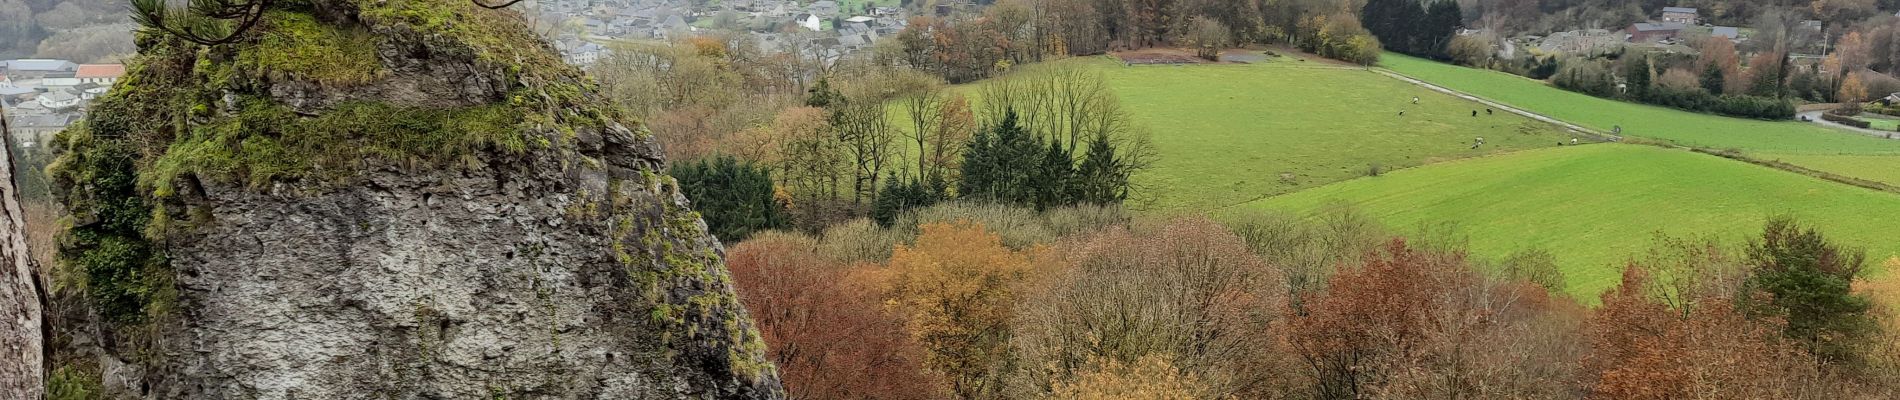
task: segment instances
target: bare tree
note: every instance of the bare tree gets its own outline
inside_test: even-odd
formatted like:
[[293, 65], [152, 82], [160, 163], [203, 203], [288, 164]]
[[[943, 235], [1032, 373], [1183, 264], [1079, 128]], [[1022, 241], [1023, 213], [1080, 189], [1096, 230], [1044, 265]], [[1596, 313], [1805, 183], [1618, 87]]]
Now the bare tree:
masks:
[[909, 89], [910, 95], [906, 96], [901, 103], [907, 112], [912, 125], [910, 137], [915, 143], [917, 152], [915, 177], [920, 183], [930, 178], [930, 167], [928, 163], [931, 152], [932, 136], [940, 132], [939, 127], [942, 123], [943, 113], [946, 97], [941, 85], [933, 81]]

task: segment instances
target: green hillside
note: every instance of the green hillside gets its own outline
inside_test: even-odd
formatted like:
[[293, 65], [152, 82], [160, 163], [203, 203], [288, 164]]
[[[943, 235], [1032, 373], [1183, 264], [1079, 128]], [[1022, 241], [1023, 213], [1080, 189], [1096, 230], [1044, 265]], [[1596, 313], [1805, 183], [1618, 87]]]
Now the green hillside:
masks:
[[1868, 248], [1873, 261], [1900, 255], [1900, 225], [1885, 216], [1900, 215], [1900, 195], [1868, 190], [1698, 153], [1634, 145], [1605, 144], [1531, 151], [1444, 163], [1395, 172], [1381, 177], [1354, 180], [1250, 203], [1242, 207], [1305, 212], [1336, 202], [1346, 202], [1398, 229], [1429, 223], [1454, 222], [1471, 238], [1471, 250], [1480, 256], [1496, 257], [1535, 245], [1555, 254], [1569, 277], [1569, 292], [1587, 300], [1614, 284], [1621, 262], [1648, 247], [1657, 231], [1677, 235], [1719, 234], [1722, 239], [1738, 242], [1757, 231], [1768, 216], [1789, 213], [1841, 240]]
[[[1373, 164], [1388, 170], [1487, 154], [1554, 146], [1571, 138], [1557, 127], [1507, 113], [1485, 114], [1483, 106], [1360, 69], [1331, 67], [1285, 58], [1266, 63], [1174, 66], [1127, 66], [1102, 58], [1071, 60], [1099, 69], [1139, 126], [1150, 131], [1159, 156], [1154, 168], [1134, 178], [1147, 198], [1137, 199], [1139, 207], [1157, 209], [1212, 209], [1367, 175]], [[1482, 135], [1488, 145], [1472, 150], [1472, 141]]]
[[1686, 112], [1673, 109], [1598, 98], [1555, 88], [1537, 81], [1501, 72], [1467, 68], [1389, 53], [1382, 58], [1382, 65], [1402, 74], [1577, 124], [1606, 131], [1620, 124], [1625, 135], [1667, 140], [1685, 145], [1722, 149], [1799, 154], [1865, 154], [1900, 155], [1900, 140], [1890, 140], [1793, 121], [1777, 122], [1732, 118]]
[[1771, 154], [1756, 154], [1759, 158], [1782, 161], [1808, 168], [1845, 176], [1885, 183], [1889, 185], [1900, 186], [1900, 156], [1866, 155], [1789, 154], [1769, 153]]

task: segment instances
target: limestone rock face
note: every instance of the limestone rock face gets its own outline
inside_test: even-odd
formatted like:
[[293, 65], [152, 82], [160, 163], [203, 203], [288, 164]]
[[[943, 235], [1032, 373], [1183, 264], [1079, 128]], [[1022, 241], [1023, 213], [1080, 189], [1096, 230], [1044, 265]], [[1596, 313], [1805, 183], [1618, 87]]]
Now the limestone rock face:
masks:
[[720, 260], [722, 249], [663, 168], [662, 156], [653, 139], [600, 100], [591, 84], [509, 17], [455, 0], [314, 0], [274, 9], [243, 42], [203, 48], [147, 31], [130, 74], [82, 127], [61, 134], [53, 180], [74, 221], [61, 239], [61, 275], [83, 282], [84, 296], [60, 296], [86, 310], [86, 336], [58, 356], [90, 383], [119, 398], [259, 399], [366, 398], [633, 398], [782, 399], [774, 370]]

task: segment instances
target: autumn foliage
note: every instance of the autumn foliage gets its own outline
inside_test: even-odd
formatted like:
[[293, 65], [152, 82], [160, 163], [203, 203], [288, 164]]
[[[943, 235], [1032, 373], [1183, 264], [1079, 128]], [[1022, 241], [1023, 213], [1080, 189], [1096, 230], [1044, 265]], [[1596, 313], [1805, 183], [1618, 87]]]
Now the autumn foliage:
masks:
[[1588, 335], [1594, 351], [1584, 360], [1595, 381], [1592, 393], [1595, 397], [1619, 399], [1673, 399], [1697, 397], [1722, 398], [1789, 398], [1801, 378], [1812, 379], [1816, 373], [1813, 364], [1805, 364], [1799, 349], [1778, 338], [1778, 325], [1772, 321], [1750, 321], [1735, 310], [1733, 299], [1710, 298], [1702, 295], [1685, 307], [1670, 306], [1657, 299], [1649, 273], [1634, 265], [1625, 269], [1621, 284], [1603, 296], [1603, 304], [1591, 321]]
[[1866, 298], [1893, 298], [1900, 277], [1866, 281], [1855, 276], [1859, 258], [1810, 230], [1780, 219], [1748, 246], [1667, 238], [1629, 263], [1619, 284], [1593, 309], [1550, 291], [1563, 286], [1548, 254], [1529, 250], [1492, 261], [1468, 255], [1458, 242], [1421, 233], [1424, 240], [1388, 239], [1382, 244], [1323, 243], [1374, 235], [1377, 229], [1328, 227], [1351, 218], [1321, 218], [1318, 224], [1290, 219], [1253, 219], [1231, 228], [1205, 218], [1111, 219], [1077, 225], [1073, 210], [1031, 211], [954, 205], [933, 207], [886, 229], [867, 221], [844, 224], [819, 238], [768, 231], [732, 248], [729, 263], [793, 399], [936, 399], [1542, 398], [1665, 399], [1700, 398], [1894, 398], [1900, 391], [1900, 350], [1891, 310], [1832, 307]]
[[1021, 398], [1043, 394], [1037, 384], [1077, 385], [1092, 378], [1082, 371], [1108, 363], [1125, 367], [1164, 358], [1180, 374], [1194, 377], [1204, 397], [1257, 397], [1268, 392], [1276, 370], [1273, 355], [1266, 351], [1273, 340], [1269, 326], [1278, 315], [1261, 311], [1281, 309], [1285, 303], [1285, 281], [1279, 272], [1250, 251], [1243, 240], [1224, 227], [1207, 219], [1185, 218], [1153, 224], [1139, 224], [1132, 229], [1118, 227], [1067, 241], [1058, 247], [1062, 262], [1029, 290], [1018, 325], [1017, 353], [1026, 365], [1017, 388]]
[[731, 248], [726, 262], [739, 288], [739, 293], [757, 324], [792, 399], [922, 399], [941, 398], [942, 382], [923, 368], [923, 353], [910, 340], [900, 316], [884, 309], [875, 285], [848, 267], [821, 256], [811, 238], [768, 232]]
[[1003, 246], [999, 236], [985, 231], [982, 226], [965, 221], [954, 223], [932, 223], [921, 226], [921, 234], [913, 245], [900, 245], [893, 252], [886, 269], [892, 274], [889, 284], [892, 302], [907, 317], [910, 334], [926, 350], [928, 367], [949, 377], [952, 390], [962, 398], [978, 398], [997, 389], [996, 371], [1007, 356], [1007, 347], [1016, 299], [1012, 286], [1026, 277], [1030, 270], [1029, 257]]

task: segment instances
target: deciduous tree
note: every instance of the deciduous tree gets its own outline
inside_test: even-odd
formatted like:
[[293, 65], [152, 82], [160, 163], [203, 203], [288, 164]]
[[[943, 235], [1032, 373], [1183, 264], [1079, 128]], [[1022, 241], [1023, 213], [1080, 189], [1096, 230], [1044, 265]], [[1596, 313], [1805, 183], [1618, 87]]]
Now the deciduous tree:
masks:
[[999, 370], [1007, 358], [1011, 324], [1014, 318], [1013, 307], [1019, 300], [1012, 286], [1026, 278], [1030, 271], [1030, 257], [1003, 246], [998, 236], [985, 231], [982, 226], [965, 222], [956, 224], [942, 223], [925, 224], [913, 245], [897, 246], [886, 267], [891, 275], [889, 285], [892, 304], [907, 317], [909, 334], [925, 348], [927, 367], [947, 376], [953, 393], [963, 399], [985, 398], [1000, 389]]
[[815, 241], [795, 234], [768, 232], [730, 248], [725, 262], [732, 274], [742, 301], [752, 316], [792, 399], [935, 399], [946, 393], [943, 380], [923, 367], [924, 354], [905, 329], [903, 317], [882, 305], [879, 284], [857, 269], [819, 255]]

